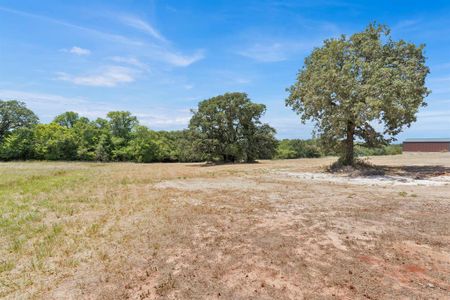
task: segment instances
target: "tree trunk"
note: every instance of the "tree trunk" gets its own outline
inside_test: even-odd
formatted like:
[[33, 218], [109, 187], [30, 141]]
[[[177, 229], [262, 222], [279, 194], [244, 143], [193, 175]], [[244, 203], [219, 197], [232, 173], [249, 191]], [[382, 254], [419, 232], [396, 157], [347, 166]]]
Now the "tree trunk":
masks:
[[353, 123], [354, 122], [348, 121], [347, 125], [345, 145], [344, 146], [344, 154], [342, 159], [343, 165], [349, 166], [353, 165], [354, 161], [354, 135], [355, 127]]

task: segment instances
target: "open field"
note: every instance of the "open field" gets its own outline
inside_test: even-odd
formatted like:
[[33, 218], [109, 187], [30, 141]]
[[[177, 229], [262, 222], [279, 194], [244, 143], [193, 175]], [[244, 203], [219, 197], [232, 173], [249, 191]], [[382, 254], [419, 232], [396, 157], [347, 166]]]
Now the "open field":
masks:
[[409, 154], [370, 158], [371, 162], [384, 166], [387, 176], [355, 178], [320, 173], [334, 158], [269, 161], [247, 165], [205, 166], [201, 164], [166, 164], [29, 162], [0, 163], [0, 297], [12, 298], [77, 299], [151, 299], [155, 298], [212, 299], [313, 299], [447, 298], [450, 292], [450, 157], [447, 152], [428, 154]]

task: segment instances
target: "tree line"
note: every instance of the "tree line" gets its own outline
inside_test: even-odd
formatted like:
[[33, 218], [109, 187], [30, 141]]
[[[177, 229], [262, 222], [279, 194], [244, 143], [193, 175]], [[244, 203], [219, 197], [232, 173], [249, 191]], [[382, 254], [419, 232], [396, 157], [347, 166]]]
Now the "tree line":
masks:
[[289, 94], [284, 103], [299, 115], [302, 122], [311, 121], [315, 124], [314, 139], [309, 141], [293, 140], [276, 141], [275, 129], [260, 120], [266, 110], [265, 105], [252, 102], [245, 93], [228, 93], [201, 101], [193, 114], [187, 129], [179, 131], [154, 131], [140, 124], [136, 117], [126, 111], [110, 111], [105, 117], [91, 120], [74, 112], [66, 112], [57, 116], [50, 124], [39, 124], [38, 117], [21, 102], [16, 100], [0, 101], [0, 160], [32, 159], [59, 160], [160, 162], [171, 161], [189, 162], [200, 161], [253, 162], [258, 159], [312, 157], [337, 154], [342, 165], [352, 165], [356, 155], [395, 154], [401, 150], [398, 146], [389, 146], [397, 134], [414, 122], [419, 108], [427, 105], [423, 100], [430, 92], [424, 84], [429, 68], [425, 65], [424, 46], [406, 42], [402, 40], [394, 41], [387, 26], [372, 23], [362, 32], [325, 40], [322, 46], [314, 49], [306, 59], [294, 84], [287, 90]]
[[[248, 124], [247, 126], [256, 126], [252, 129], [251, 140], [247, 140], [240, 127], [245, 127], [229, 114], [227, 119], [224, 112], [235, 105], [224, 107], [220, 105], [233, 103], [229, 98], [245, 102], [250, 105], [245, 109], [240, 108], [244, 115], [252, 115], [251, 111], [259, 117], [265, 107], [250, 102], [244, 94], [234, 93], [216, 97], [211, 101], [205, 100], [200, 105], [199, 113], [193, 115], [189, 129], [176, 131], [154, 131], [140, 124], [136, 117], [126, 111], [110, 111], [105, 118], [89, 119], [71, 111], [56, 116], [50, 124], [40, 124], [36, 115], [26, 107], [25, 103], [14, 100], [8, 101], [0, 101], [0, 160], [71, 160], [88, 161], [177, 162], [226, 161], [230, 162], [245, 161], [253, 161], [257, 159], [280, 159], [313, 158], [338, 154], [322, 146], [320, 139], [288, 139], [278, 140], [274, 138], [275, 130], [266, 124]], [[356, 156], [401, 154], [401, 145], [395, 145], [373, 148], [357, 145]], [[217, 108], [218, 118], [210, 118], [207, 123], [203, 121], [209, 114], [203, 107], [222, 107], [222, 112]], [[231, 120], [229, 126], [225, 120]], [[232, 131], [224, 131], [228, 127]]]
[[260, 119], [266, 109], [264, 105], [252, 103], [245, 93], [228, 93], [202, 101], [194, 112], [188, 129], [177, 131], [154, 131], [140, 124], [137, 118], [127, 111], [114, 111], [107, 113], [106, 118], [89, 119], [71, 111], [58, 115], [48, 124], [40, 124], [37, 116], [22, 102], [16, 100], [0, 101], [0, 160], [73, 160], [96, 161], [173, 162], [219, 161], [230, 162], [252, 162], [258, 159], [271, 159], [276, 151], [275, 129], [266, 124], [261, 123]]

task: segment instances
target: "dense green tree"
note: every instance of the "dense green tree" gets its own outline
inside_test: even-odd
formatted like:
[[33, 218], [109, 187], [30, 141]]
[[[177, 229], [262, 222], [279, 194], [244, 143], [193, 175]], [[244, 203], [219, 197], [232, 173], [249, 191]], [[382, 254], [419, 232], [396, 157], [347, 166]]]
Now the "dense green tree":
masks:
[[67, 111], [69, 112], [65, 112], [59, 115], [54, 118], [53, 122], [65, 127], [70, 128], [74, 127], [77, 122], [78, 122], [80, 118], [78, 113], [71, 111]]
[[129, 160], [143, 163], [157, 161], [158, 159], [158, 146], [155, 142], [155, 134], [145, 126], [137, 126], [132, 138], [127, 148], [127, 152]]
[[26, 160], [35, 158], [34, 150], [35, 146], [34, 128], [21, 127], [23, 128], [18, 128], [11, 133], [6, 136], [3, 141], [0, 145], [0, 159], [5, 160]]
[[170, 141], [169, 146], [172, 150], [168, 152], [173, 161], [186, 162], [195, 162], [204, 161], [206, 158], [204, 153], [198, 151], [194, 145], [194, 141], [195, 141], [193, 132], [190, 130], [183, 130], [181, 131], [170, 131], [158, 132], [158, 134], [166, 135], [167, 137], [166, 141]]
[[284, 139], [279, 142], [277, 148], [275, 157], [278, 159], [284, 159], [305, 158], [311, 158], [318, 157], [322, 156], [321, 150], [316, 140], [311, 140], [289, 139]]
[[210, 160], [220, 159], [226, 162], [231, 162], [240, 161], [251, 162], [262, 156], [266, 157], [269, 156], [267, 152], [274, 151], [275, 140], [274, 136], [275, 130], [266, 124], [262, 124], [260, 120], [261, 116], [265, 113], [265, 105], [251, 102], [245, 93], [226, 93], [226, 94], [211, 98], [200, 102], [197, 111], [195, 111], [189, 126], [192, 131], [195, 138], [194, 143], [197, 150], [202, 153]]
[[104, 133], [100, 135], [99, 140], [95, 147], [95, 160], [103, 162], [107, 162], [112, 160], [112, 150], [113, 146], [112, 144], [111, 137], [108, 133]]
[[112, 159], [116, 161], [125, 161], [129, 159], [128, 146], [130, 139], [131, 141], [133, 131], [139, 123], [136, 117], [131, 115], [131, 113], [127, 111], [114, 111], [107, 114], [108, 122], [108, 127], [110, 131], [111, 135], [112, 146]]
[[75, 135], [77, 147], [77, 158], [81, 160], [95, 160], [96, 154], [96, 148], [101, 136], [104, 134], [108, 134], [107, 131], [103, 132], [102, 128], [97, 127], [95, 122], [90, 122], [87, 118], [81, 117], [74, 124], [71, 130]]
[[64, 127], [55, 123], [50, 124], [40, 124], [36, 126], [34, 131], [35, 143], [34, 150], [36, 158], [48, 160], [77, 160], [77, 139], [74, 131], [66, 127]]
[[18, 128], [25, 127], [30, 127], [38, 123], [38, 118], [31, 110], [26, 107], [25, 103], [16, 100], [4, 101], [0, 100], [0, 142], [4, 139], [7, 134], [14, 130]]
[[[394, 140], [396, 135], [416, 120], [416, 114], [421, 106], [425, 106], [424, 99], [429, 93], [425, 85], [425, 78], [429, 72], [423, 52], [424, 45], [417, 46], [402, 40], [394, 41], [387, 26], [371, 24], [362, 32], [347, 36], [325, 40], [324, 45], [314, 50], [305, 60], [304, 66], [300, 71], [296, 82], [289, 90], [290, 94], [285, 103], [299, 114], [303, 122], [311, 119], [316, 125], [316, 132], [322, 139], [323, 145], [338, 152], [344, 165], [352, 165], [354, 160], [354, 139], [364, 141], [367, 146], [382, 145]], [[380, 132], [377, 128], [383, 128]]]
[[139, 124], [137, 118], [131, 115], [131, 113], [127, 111], [112, 111], [107, 114], [107, 118], [109, 119], [109, 124], [112, 135], [115, 137], [127, 140], [131, 137], [132, 130]]

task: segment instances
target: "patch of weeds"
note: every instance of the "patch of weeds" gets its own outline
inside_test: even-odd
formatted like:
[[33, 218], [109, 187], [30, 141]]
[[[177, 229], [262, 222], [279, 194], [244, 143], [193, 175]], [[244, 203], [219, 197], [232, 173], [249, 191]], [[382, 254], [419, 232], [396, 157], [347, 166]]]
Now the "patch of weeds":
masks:
[[162, 280], [162, 282], [155, 287], [156, 291], [156, 293], [160, 296], [164, 296], [168, 294], [169, 292], [175, 288], [175, 281], [171, 274], [170, 273], [167, 277]]
[[25, 244], [25, 239], [17, 236], [13, 238], [11, 244], [9, 248], [9, 251], [13, 253], [17, 253], [22, 249], [24, 242]]
[[98, 255], [100, 260], [103, 261], [109, 261], [110, 259], [110, 257], [106, 251], [100, 251]]
[[340, 159], [326, 168], [326, 171], [332, 173], [342, 173], [347, 174], [350, 176], [378, 176], [385, 175], [385, 171], [380, 167], [376, 166], [371, 163], [366, 159], [362, 159], [356, 158], [352, 166], [344, 165]]
[[15, 266], [14, 262], [5, 260], [0, 260], [0, 273], [11, 271]]
[[100, 229], [100, 225], [99, 223], [95, 223], [93, 224], [86, 230], [86, 234], [90, 236], [94, 236], [97, 235]]
[[69, 268], [75, 268], [79, 266], [80, 264], [78, 260], [72, 258], [70, 259], [66, 259], [62, 261], [63, 264], [62, 265]]
[[34, 248], [34, 252], [38, 261], [37, 264], [40, 269], [43, 265], [42, 263], [45, 258], [52, 256], [53, 250], [58, 241], [57, 240], [58, 236], [62, 233], [62, 226], [60, 225], [53, 225], [52, 227], [42, 240], [35, 243]]
[[401, 191], [400, 193], [399, 191], [399, 196], [404, 197], [408, 196], [407, 195], [407, 192], [403, 191]]

